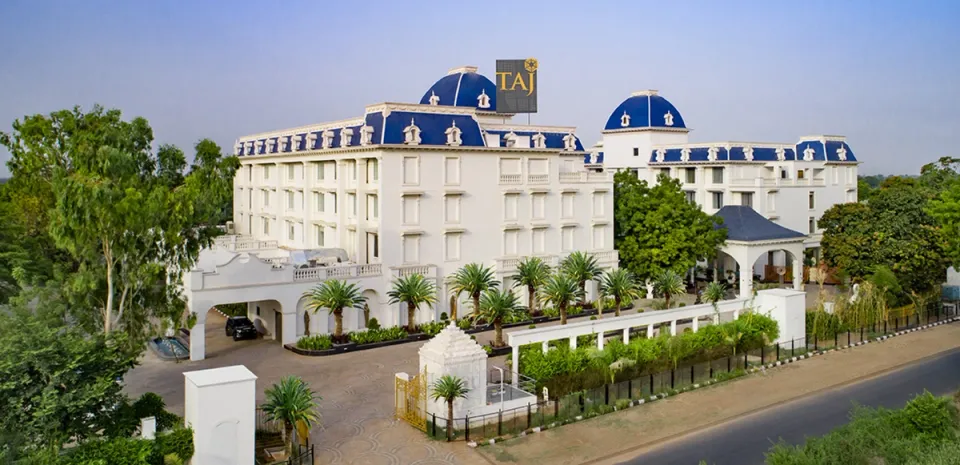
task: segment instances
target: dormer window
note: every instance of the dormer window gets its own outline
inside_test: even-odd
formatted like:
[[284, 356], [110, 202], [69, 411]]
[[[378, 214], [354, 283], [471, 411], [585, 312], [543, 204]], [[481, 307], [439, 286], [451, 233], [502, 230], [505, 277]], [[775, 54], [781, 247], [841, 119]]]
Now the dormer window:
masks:
[[461, 135], [461, 129], [457, 127], [454, 120], [451, 127], [445, 130], [447, 138], [446, 144], [450, 146], [459, 146], [462, 144]]
[[307, 150], [311, 150], [315, 148], [317, 138], [317, 134], [315, 133], [311, 133], [306, 136], [306, 142], [305, 149]]
[[719, 149], [716, 147], [710, 147], [708, 150], [708, 161], [717, 161], [718, 153]]
[[815, 151], [812, 147], [808, 145], [806, 149], [803, 152], [803, 157], [804, 161], [813, 161], [814, 159]]
[[373, 126], [365, 125], [360, 128], [360, 142], [361, 146], [372, 145], [372, 139], [374, 130]]
[[847, 159], [847, 152], [844, 146], [842, 144], [837, 150], [836, 152], [839, 160], [842, 161], [846, 161]]
[[291, 151], [296, 151], [301, 150], [300, 147], [301, 143], [303, 140], [303, 136], [301, 135], [296, 135], [292, 137], [291, 147]]
[[235, 155], [240, 156], [244, 155], [244, 143], [240, 142], [235, 145]]
[[276, 145], [276, 141], [272, 139], [268, 139], [270, 140], [267, 140], [267, 153], [274, 153], [274, 149]]
[[630, 119], [631, 119], [629, 115], [625, 110], [624, 112], [620, 119], [621, 119], [621, 127], [629, 127], [630, 123]]
[[248, 141], [246, 144], [247, 150], [249, 155], [255, 154], [254, 149], [254, 141]]
[[752, 147], [744, 147], [743, 150], [744, 156], [747, 161], [752, 161], [754, 160], [753, 149]]
[[350, 145], [350, 141], [353, 135], [354, 131], [352, 128], [345, 128], [341, 130], [340, 137], [340, 147], [347, 147]]
[[680, 158], [681, 162], [689, 162], [690, 158], [690, 149], [686, 147], [685, 147], [681, 150], [680, 154]]
[[440, 105], [439, 104], [440, 98], [431, 89], [431, 95], [429, 99], [429, 105], [434, 106]]
[[256, 152], [254, 152], [258, 154], [262, 153], [263, 146], [265, 141], [259, 140], [257, 141], [256, 142]]
[[323, 149], [327, 149], [331, 147], [333, 142], [334, 132], [330, 130], [324, 130], [321, 135], [322, 139], [322, 143], [321, 148]]
[[510, 148], [514, 147], [516, 144], [517, 140], [517, 136], [515, 133], [511, 132], [503, 136], [503, 140], [505, 144], [505, 147]]
[[671, 112], [668, 109], [668, 112], [664, 114], [664, 122], [665, 126], [673, 126], [674, 124], [674, 118]]
[[546, 148], [546, 138], [544, 134], [538, 132], [538, 133], [532, 136], [531, 139], [533, 143], [534, 148], [542, 149]]
[[278, 153], [283, 152], [285, 151], [286, 143], [288, 136], [282, 136], [277, 139], [277, 151]]
[[489, 95], [485, 94], [485, 90], [482, 89], [481, 94], [477, 97], [478, 103], [478, 108], [485, 109], [490, 109], [490, 100]]
[[780, 147], [776, 149], [776, 154], [778, 161], [785, 161], [785, 149], [781, 147]]
[[569, 133], [563, 138], [564, 146], [564, 151], [576, 151], [576, 137], [573, 133]]
[[662, 148], [656, 150], [656, 161], [659, 162], [663, 162], [665, 159], [666, 150]]
[[405, 139], [404, 143], [408, 145], [417, 145], [421, 143], [421, 139], [420, 134], [421, 131], [419, 127], [415, 125], [413, 117], [411, 120], [411, 124], [403, 130]]

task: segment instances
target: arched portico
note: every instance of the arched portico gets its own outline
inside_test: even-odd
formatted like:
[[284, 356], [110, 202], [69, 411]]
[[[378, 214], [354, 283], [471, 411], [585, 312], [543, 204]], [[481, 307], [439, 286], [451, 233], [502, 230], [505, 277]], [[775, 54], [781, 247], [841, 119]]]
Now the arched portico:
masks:
[[791, 255], [793, 262], [793, 285], [796, 290], [802, 289], [804, 239], [806, 235], [779, 225], [762, 216], [750, 207], [744, 206], [726, 206], [715, 214], [724, 220], [722, 227], [727, 228], [727, 242], [719, 249], [734, 259], [739, 266], [739, 277], [740, 281], [739, 294], [742, 298], [752, 296], [753, 266], [758, 259], [770, 252], [782, 250]]

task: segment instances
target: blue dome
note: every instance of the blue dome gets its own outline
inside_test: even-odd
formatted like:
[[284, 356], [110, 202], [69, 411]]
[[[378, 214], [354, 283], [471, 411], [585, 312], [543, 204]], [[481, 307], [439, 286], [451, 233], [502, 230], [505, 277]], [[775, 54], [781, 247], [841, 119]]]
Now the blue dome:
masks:
[[[456, 106], [476, 108], [481, 111], [496, 111], [496, 88], [494, 83], [484, 76], [476, 72], [477, 67], [461, 67], [452, 70], [429, 88], [421, 99], [420, 104], [428, 105], [434, 95], [438, 98], [438, 105]], [[488, 105], [481, 107], [481, 95], [488, 96]]]
[[605, 126], [604, 130], [615, 130], [635, 128], [647, 128], [654, 127], [663, 128], [682, 129], [686, 128], [683, 118], [674, 105], [664, 98], [658, 95], [656, 90], [648, 90], [634, 93], [617, 107], [610, 116]]

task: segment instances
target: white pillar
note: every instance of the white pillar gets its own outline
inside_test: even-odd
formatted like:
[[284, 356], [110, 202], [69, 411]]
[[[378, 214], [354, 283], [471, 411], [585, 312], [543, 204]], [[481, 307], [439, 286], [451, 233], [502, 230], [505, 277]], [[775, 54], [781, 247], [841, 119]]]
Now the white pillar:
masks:
[[570, 348], [572, 349], [576, 349], [577, 347], [577, 338], [578, 337], [574, 336], [569, 339], [570, 343]]
[[256, 376], [242, 365], [206, 370], [194, 371], [185, 373], [184, 416], [184, 425], [193, 429], [194, 455], [192, 462], [198, 464], [223, 464], [254, 465], [256, 389]]
[[793, 288], [796, 290], [803, 290], [803, 271], [802, 252], [800, 255], [801, 258], [795, 258], [793, 262]]
[[281, 321], [282, 327], [282, 338], [281, 342], [283, 345], [296, 343], [297, 339], [297, 325], [296, 318], [297, 316], [295, 308], [294, 308], [292, 313], [282, 313]]
[[733, 319], [736, 320], [739, 318], [739, 309], [735, 309], [733, 313]]
[[647, 326], [647, 338], [653, 338], [654, 329], [654, 325], [651, 324]]
[[671, 336], [675, 336], [677, 333], [677, 320], [673, 320], [670, 324], [670, 332]]
[[190, 330], [190, 361], [197, 361], [204, 360], [205, 356], [205, 324], [197, 322]]
[[699, 328], [699, 317], [694, 317], [692, 320], [692, 330], [693, 332], [697, 332]]
[[604, 333], [605, 332], [601, 331], [597, 333], [596, 332], [597, 338], [597, 342], [598, 348], [599, 350], [603, 350], [604, 346]]
[[718, 325], [719, 323], [719, 313], [715, 313], [713, 317], [713, 323], [714, 325]]
[[624, 328], [623, 331], [623, 341], [624, 345], [629, 343], [630, 333], [630, 328]]
[[512, 384], [516, 388], [518, 384], [520, 359], [519, 352], [519, 346], [512, 346], [512, 362], [511, 366], [512, 376]]
[[740, 284], [739, 289], [741, 298], [750, 298], [752, 295], [752, 281], [753, 277], [752, 268], [752, 264], [749, 266], [740, 265]]
[[148, 440], [155, 439], [156, 433], [156, 417], [146, 417], [141, 419], [141, 438]]
[[543, 341], [542, 344], [542, 351], [545, 355], [548, 352], [549, 348], [549, 341]]

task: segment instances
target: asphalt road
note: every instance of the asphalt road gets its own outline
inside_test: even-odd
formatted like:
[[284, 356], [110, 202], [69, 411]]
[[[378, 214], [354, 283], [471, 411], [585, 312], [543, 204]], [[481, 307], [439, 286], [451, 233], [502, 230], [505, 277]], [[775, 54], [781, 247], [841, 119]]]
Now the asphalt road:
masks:
[[808, 436], [820, 436], [848, 422], [848, 414], [854, 403], [872, 407], [900, 408], [911, 398], [925, 389], [937, 395], [947, 395], [960, 389], [960, 348], [882, 376], [769, 409], [686, 436], [651, 450], [625, 463], [630, 465], [669, 464], [695, 465], [704, 459], [708, 464], [726, 465], [763, 464], [765, 453], [780, 437], [792, 444], [800, 444]]

